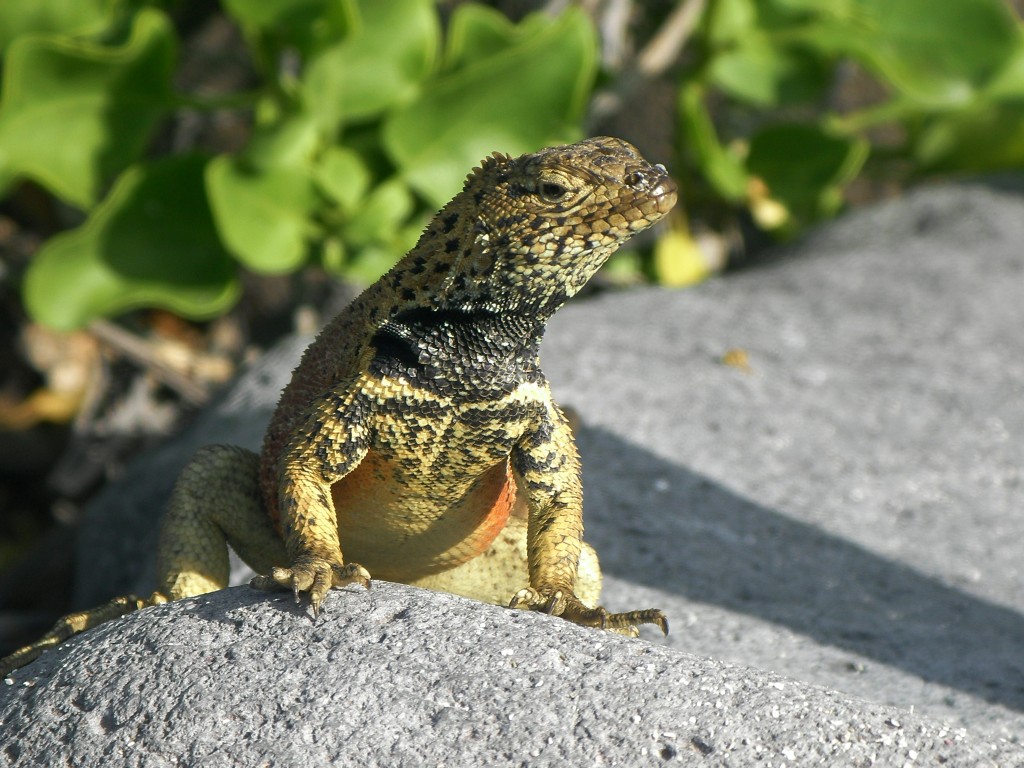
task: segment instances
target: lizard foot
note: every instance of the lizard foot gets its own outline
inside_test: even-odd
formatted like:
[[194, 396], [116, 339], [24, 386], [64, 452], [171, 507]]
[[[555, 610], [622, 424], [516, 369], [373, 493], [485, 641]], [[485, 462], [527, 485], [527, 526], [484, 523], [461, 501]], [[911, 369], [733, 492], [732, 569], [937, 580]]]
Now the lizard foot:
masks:
[[369, 572], [360, 565], [353, 563], [342, 565], [317, 557], [299, 558], [290, 568], [274, 567], [270, 576], [257, 576], [250, 580], [250, 586], [259, 589], [268, 590], [289, 589], [293, 591], [296, 603], [301, 602], [301, 592], [308, 592], [314, 617], [319, 615], [323, 601], [328, 591], [333, 587], [340, 587], [356, 582], [367, 588], [372, 584]]
[[631, 636], [639, 636], [638, 626], [642, 624], [652, 624], [658, 626], [666, 636], [669, 630], [667, 619], [661, 610], [650, 609], [617, 613], [610, 613], [602, 607], [590, 608], [581, 602], [573, 593], [559, 590], [538, 590], [530, 587], [520, 590], [512, 599], [508, 607], [539, 611], [554, 615], [583, 626], [595, 627]]

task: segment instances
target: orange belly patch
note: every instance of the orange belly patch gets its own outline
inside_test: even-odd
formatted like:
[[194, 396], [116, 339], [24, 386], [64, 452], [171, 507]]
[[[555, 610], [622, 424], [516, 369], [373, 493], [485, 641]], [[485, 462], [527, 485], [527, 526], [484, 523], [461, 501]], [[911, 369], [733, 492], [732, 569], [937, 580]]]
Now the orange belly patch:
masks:
[[392, 462], [371, 451], [356, 469], [332, 487], [332, 496], [337, 513], [340, 542], [345, 561], [361, 563], [374, 577], [395, 581], [409, 581], [462, 564], [485, 551], [504, 528], [515, 503], [516, 487], [507, 459], [458, 486], [432, 477], [411, 477]]

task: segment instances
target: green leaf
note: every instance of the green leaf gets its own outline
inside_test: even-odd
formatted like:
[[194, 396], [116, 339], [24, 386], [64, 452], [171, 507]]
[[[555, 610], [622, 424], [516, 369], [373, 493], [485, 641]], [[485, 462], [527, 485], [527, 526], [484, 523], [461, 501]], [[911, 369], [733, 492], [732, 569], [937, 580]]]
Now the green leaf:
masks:
[[348, 263], [348, 253], [343, 241], [338, 237], [327, 237], [322, 242], [316, 252], [317, 261], [323, 269], [334, 277], [341, 278], [345, 276]]
[[917, 133], [913, 148], [913, 155], [921, 169], [933, 172], [951, 171], [980, 173], [1011, 169], [1024, 169], [1024, 103], [1006, 104], [991, 103], [966, 110], [951, 111], [947, 114], [929, 118]]
[[745, 36], [757, 28], [757, 11], [754, 0], [717, 0], [710, 5], [705, 17], [707, 41], [712, 45], [727, 44]]
[[375, 187], [345, 228], [344, 235], [346, 241], [358, 247], [377, 242], [385, 242], [391, 239], [397, 229], [410, 215], [414, 207], [414, 200], [406, 184], [400, 179], [390, 179]]
[[107, 23], [113, 0], [34, 0], [24, 1], [8, 0], [0, 4], [0, 53], [18, 36], [28, 34], [82, 34], [100, 30]]
[[746, 195], [749, 178], [741, 159], [722, 146], [719, 140], [711, 117], [704, 103], [704, 89], [696, 83], [691, 82], [684, 85], [680, 95], [680, 122], [684, 141], [684, 145], [711, 186], [719, 195], [732, 202], [742, 201]]
[[203, 183], [204, 157], [189, 154], [130, 168], [118, 179], [110, 193], [80, 228], [53, 237], [43, 245], [29, 266], [22, 289], [27, 309], [35, 320], [63, 331], [79, 327], [96, 318], [140, 306], [159, 306], [189, 317], [202, 318], [222, 313], [236, 301], [239, 291], [232, 261], [221, 246], [210, 215]]
[[830, 67], [823, 59], [798, 48], [781, 46], [773, 42], [768, 36], [750, 35], [737, 47], [713, 59], [708, 71], [709, 81], [735, 98], [759, 107], [777, 106], [810, 101], [818, 97], [829, 83]]
[[300, 24], [314, 23], [316, 18], [322, 15], [329, 4], [329, 0], [259, 0], [255, 3], [251, 0], [223, 0], [224, 9], [244, 27], [259, 30], [268, 30], [278, 28], [289, 29]]
[[841, 202], [841, 186], [856, 176], [867, 156], [867, 142], [860, 140], [837, 137], [827, 133], [817, 126], [798, 124], [779, 124], [763, 129], [753, 137], [747, 162], [748, 172], [763, 181], [771, 198], [780, 202], [791, 212], [807, 223], [819, 217], [836, 213]]
[[997, 100], [1004, 100], [1018, 103], [1024, 101], [1024, 44], [1023, 42], [1005, 63], [1002, 69], [989, 80], [984, 95], [986, 99]]
[[467, 170], [495, 150], [518, 154], [549, 144], [571, 140], [578, 135], [578, 124], [595, 75], [596, 40], [587, 15], [574, 7], [552, 21], [536, 16], [526, 21], [530, 34], [521, 36], [514, 45], [427, 83], [414, 101], [391, 112], [384, 121], [383, 146], [408, 183], [437, 207], [443, 204], [461, 187]]
[[1012, 168], [1024, 168], [1024, 44], [998, 73], [994, 76], [976, 102], [967, 108], [926, 114], [909, 123], [912, 155], [922, 169], [933, 172], [960, 171], [980, 173]]
[[170, 24], [160, 12], [147, 8], [136, 15], [129, 38], [123, 45], [109, 47], [86, 41], [60, 37], [22, 37], [9, 47], [4, 73], [3, 100], [0, 106], [0, 178], [8, 179], [22, 175], [35, 179], [66, 201], [80, 207], [89, 208], [108, 179], [141, 156], [153, 127], [172, 105], [170, 79], [175, 57], [175, 41]]
[[224, 8], [241, 26], [254, 59], [268, 77], [280, 77], [280, 55], [286, 51], [297, 52], [304, 57], [311, 57], [328, 45], [332, 45], [347, 32], [351, 24], [346, 3], [334, 0], [224, 0]]
[[314, 119], [307, 113], [300, 112], [281, 117], [276, 117], [265, 125], [258, 125], [240, 156], [241, 163], [253, 169], [264, 169], [285, 167], [292, 168], [307, 168], [311, 166], [321, 143], [320, 135]]
[[787, 14], [791, 16], [808, 16], [812, 14], [825, 14], [838, 19], [850, 19], [855, 12], [855, 7], [860, 0], [831, 0], [827, 3], [823, 3], [819, 0], [772, 0], [771, 6], [781, 14]]
[[320, 233], [314, 219], [323, 202], [314, 183], [313, 170], [320, 139], [315, 121], [307, 113], [295, 113], [258, 127], [246, 148], [236, 157], [220, 156], [210, 162], [206, 172], [207, 189], [216, 223], [224, 243], [237, 259], [253, 270], [266, 273], [280, 273], [296, 270], [307, 258], [309, 241]]
[[370, 118], [395, 104], [413, 98], [421, 81], [433, 70], [439, 45], [440, 28], [434, 3], [430, 0], [343, 0], [353, 20], [353, 28], [345, 38], [311, 58], [303, 78], [303, 88], [308, 106], [313, 109], [319, 125], [327, 133], [333, 132], [343, 122]]
[[932, 107], [963, 105], [970, 101], [1016, 54], [1023, 42], [1021, 28], [1007, 4], [999, 0], [857, 0], [846, 18], [822, 15], [818, 24], [809, 26], [800, 33], [807, 43], [829, 51], [853, 56], [908, 97]]
[[237, 259], [253, 270], [266, 273], [281, 273], [294, 270], [303, 264], [307, 256], [307, 242], [318, 231], [311, 218], [321, 204], [308, 170], [296, 167], [282, 166], [254, 169], [228, 156], [220, 156], [210, 162], [206, 174], [207, 189], [216, 225], [225, 245]]
[[444, 65], [447, 70], [457, 69], [494, 55], [512, 46], [521, 36], [521, 30], [499, 11], [472, 2], [455, 7], [447, 31], [447, 43], [444, 58]]
[[395, 246], [387, 244], [373, 244], [359, 250], [356, 256], [345, 265], [344, 274], [346, 278], [364, 284], [373, 283], [404, 255], [404, 251]]
[[321, 191], [336, 202], [345, 213], [352, 211], [366, 193], [371, 180], [369, 171], [358, 153], [343, 147], [333, 146], [326, 149], [321, 155], [317, 164], [313, 170], [314, 179]]

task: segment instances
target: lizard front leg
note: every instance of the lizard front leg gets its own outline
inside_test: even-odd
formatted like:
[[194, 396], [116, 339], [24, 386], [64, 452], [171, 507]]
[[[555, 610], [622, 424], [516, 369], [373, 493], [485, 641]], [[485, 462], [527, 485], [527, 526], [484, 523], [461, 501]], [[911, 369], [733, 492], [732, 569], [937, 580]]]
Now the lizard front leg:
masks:
[[368, 447], [365, 409], [359, 401], [358, 392], [342, 386], [336, 390], [337, 396], [322, 397], [286, 447], [279, 466], [278, 510], [281, 532], [291, 566], [273, 568], [269, 576], [258, 576], [251, 580], [251, 586], [262, 589], [288, 588], [293, 591], [298, 603], [302, 592], [308, 592], [314, 616], [318, 616], [327, 591], [355, 582], [370, 587], [370, 573], [358, 563], [344, 563], [331, 487], [357, 467], [366, 455]]
[[651, 609], [612, 614], [601, 607], [588, 607], [576, 595], [575, 588], [582, 544], [582, 491], [580, 462], [571, 429], [565, 416], [553, 403], [549, 403], [537, 429], [527, 435], [511, 454], [512, 465], [522, 489], [526, 491], [529, 507], [527, 542], [530, 586], [519, 591], [512, 599], [510, 607], [540, 610], [576, 623], [635, 634], [637, 625], [646, 623], [658, 625], [667, 635], [667, 619], [660, 610]]

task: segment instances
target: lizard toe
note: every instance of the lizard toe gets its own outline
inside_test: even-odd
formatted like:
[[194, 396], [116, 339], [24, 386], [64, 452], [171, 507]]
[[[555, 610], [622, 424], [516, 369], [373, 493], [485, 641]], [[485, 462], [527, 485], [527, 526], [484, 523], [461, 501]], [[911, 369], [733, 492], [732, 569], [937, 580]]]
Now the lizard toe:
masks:
[[366, 588], [370, 588], [371, 584], [371, 578], [369, 572], [362, 566], [356, 563], [349, 563], [342, 566], [337, 565], [333, 566], [333, 579], [332, 586], [337, 587], [341, 587], [351, 584], [359, 584]]
[[517, 592], [510, 602], [509, 607], [527, 609], [545, 613], [556, 616], [563, 616], [567, 611], [588, 610], [572, 592], [555, 589], [537, 589], [530, 586]]
[[639, 626], [643, 624], [651, 624], [659, 627], [666, 636], [669, 630], [668, 621], [663, 612], [657, 609], [648, 609], [617, 613], [610, 613], [601, 606], [590, 608], [571, 592], [551, 589], [538, 589], [527, 587], [517, 592], [510, 602], [509, 607], [533, 610], [560, 617], [578, 625], [598, 628], [633, 637], [639, 636]]
[[292, 591], [297, 603], [301, 602], [303, 593], [308, 593], [314, 617], [320, 614], [324, 600], [332, 587], [339, 587], [354, 583], [360, 584], [368, 588], [371, 582], [370, 574], [364, 567], [356, 563], [340, 564], [332, 562], [324, 558], [309, 557], [297, 560], [291, 567], [274, 567], [269, 576], [256, 576], [250, 582], [251, 587], [264, 590], [284, 589]]

